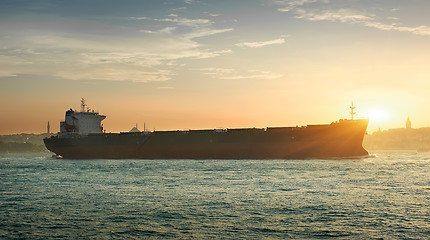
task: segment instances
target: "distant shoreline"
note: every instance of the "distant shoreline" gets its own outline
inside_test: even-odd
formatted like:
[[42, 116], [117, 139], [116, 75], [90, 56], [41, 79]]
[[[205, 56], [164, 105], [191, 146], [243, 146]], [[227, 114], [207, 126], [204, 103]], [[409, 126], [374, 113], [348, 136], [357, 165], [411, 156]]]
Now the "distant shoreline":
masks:
[[47, 153], [49, 152], [44, 145], [40, 145], [31, 143], [23, 142], [25, 143], [15, 142], [1, 142], [0, 140], [0, 153]]
[[42, 134], [34, 134], [20, 133], [22, 134], [0, 135], [0, 153], [49, 153], [44, 144], [43, 139], [44, 138], [54, 135], [55, 134], [50, 134], [46, 133]]

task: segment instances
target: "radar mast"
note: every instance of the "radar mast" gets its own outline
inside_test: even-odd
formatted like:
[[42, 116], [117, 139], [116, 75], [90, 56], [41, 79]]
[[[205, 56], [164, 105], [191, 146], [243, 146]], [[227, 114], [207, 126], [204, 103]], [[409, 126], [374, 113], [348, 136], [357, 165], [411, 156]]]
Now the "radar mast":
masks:
[[357, 113], [353, 111], [355, 110], [353, 109], [357, 108], [353, 105], [353, 101], [350, 107], [351, 111], [350, 112], [351, 116], [351, 120], [354, 120], [354, 115]]
[[85, 100], [83, 97], [81, 100], [81, 112], [85, 112], [85, 109], [87, 105], [86, 106]]

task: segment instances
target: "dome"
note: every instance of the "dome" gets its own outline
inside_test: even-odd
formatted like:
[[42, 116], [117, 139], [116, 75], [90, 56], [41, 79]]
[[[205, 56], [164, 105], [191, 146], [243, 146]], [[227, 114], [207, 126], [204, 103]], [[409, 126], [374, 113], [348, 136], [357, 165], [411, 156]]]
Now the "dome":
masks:
[[137, 128], [137, 124], [136, 126], [132, 128], [129, 132], [142, 132]]

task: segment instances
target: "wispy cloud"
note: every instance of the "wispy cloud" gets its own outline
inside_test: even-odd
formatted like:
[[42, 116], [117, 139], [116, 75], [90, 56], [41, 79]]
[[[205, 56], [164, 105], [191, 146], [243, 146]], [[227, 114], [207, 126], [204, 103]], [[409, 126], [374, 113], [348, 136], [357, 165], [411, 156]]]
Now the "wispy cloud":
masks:
[[21, 74], [48, 76], [73, 80], [99, 80], [122, 81], [148, 82], [153, 81], [165, 81], [170, 79], [175, 75], [174, 71], [165, 67], [160, 69], [153, 63], [146, 61], [146, 58], [141, 58], [134, 56], [128, 56], [123, 52], [120, 57], [106, 54], [105, 56], [100, 55], [96, 56], [92, 55], [88, 52], [82, 53], [73, 48], [68, 49], [54, 48], [49, 49], [39, 49], [37, 53], [31, 53], [23, 52], [16, 56], [9, 54], [3, 48], [0, 52], [0, 65], [2, 65], [0, 72], [0, 76], [13, 76]]
[[174, 23], [178, 25], [186, 26], [191, 27], [195, 27], [209, 26], [213, 24], [213, 22], [209, 19], [193, 19], [182, 17], [177, 16], [179, 15], [174, 14], [170, 14], [168, 17], [164, 18], [158, 18], [138, 17], [130, 17], [127, 19], [134, 20], [149, 20], [159, 22], [163, 22]]
[[176, 29], [176, 27], [165, 27], [167, 28], [163, 28], [155, 31], [149, 30], [140, 30], [140, 32], [151, 34], [172, 34]]
[[205, 74], [218, 79], [228, 79], [232, 80], [247, 79], [259, 79], [263, 80], [280, 78], [284, 75], [275, 73], [269, 71], [255, 70], [250, 70], [245, 72], [241, 72], [237, 70], [228, 68], [200, 68], [196, 70], [202, 71]]
[[300, 18], [305, 19], [311, 21], [328, 21], [346, 23], [357, 23], [368, 22], [374, 20], [374, 18], [361, 13], [357, 13], [357, 12], [351, 9], [347, 9], [325, 10], [320, 11], [318, 10], [306, 10], [301, 8], [296, 10], [296, 18]]
[[209, 36], [222, 33], [229, 32], [235, 30], [232, 28], [221, 29], [217, 29], [203, 28], [205, 29], [201, 29], [188, 33], [183, 36], [189, 39], [193, 39], [196, 38]]
[[416, 27], [411, 27], [399, 26], [396, 24], [386, 24], [379, 22], [365, 22], [364, 25], [370, 27], [385, 31], [390, 31], [407, 32], [418, 35], [429, 36], [430, 36], [430, 26], [423, 25]]
[[283, 38], [279, 38], [275, 39], [266, 41], [256, 42], [245, 42], [237, 43], [236, 46], [243, 47], [256, 48], [260, 48], [265, 46], [277, 44], [281, 44], [285, 43], [285, 39]]
[[151, 71], [140, 70], [139, 68], [133, 68], [129, 66], [123, 68], [118, 66], [110, 65], [105, 65], [100, 68], [89, 68], [88, 71], [82, 72], [74, 72], [67, 69], [58, 71], [53, 75], [55, 76], [67, 79], [78, 80], [86, 79], [95, 80], [125, 81], [142, 82], [153, 82], [155, 81], [160, 82], [170, 80], [174, 74], [168, 70], [163, 70], [155, 69]]
[[[327, 0], [277, 0], [271, 3], [280, 6], [278, 9], [279, 12], [291, 12], [296, 19], [304, 19], [310, 21], [325, 21], [338, 22], [348, 24], [355, 24], [373, 28], [385, 31], [407, 32], [412, 34], [428, 36], [430, 35], [430, 26], [422, 25], [415, 27], [405, 26], [401, 23], [385, 23], [375, 15], [362, 10], [361, 11], [351, 8], [336, 8], [334, 4], [330, 5], [331, 1]], [[392, 21], [399, 21], [399, 19], [394, 17], [383, 18]], [[394, 8], [387, 11], [391, 12], [396, 12], [400, 9]]]
[[193, 0], [185, 0], [183, 1], [187, 4], [191, 4], [189, 5], [197, 3], [199, 1]]
[[283, 6], [279, 8], [278, 7], [278, 11], [284, 12], [288, 12], [304, 5], [321, 2], [322, 3], [329, 3], [329, 0], [274, 0], [273, 3], [273, 4]]
[[[145, 21], [141, 28], [126, 28], [122, 26], [109, 25], [91, 26], [100, 29], [107, 29], [102, 33], [95, 32], [91, 34], [78, 30], [82, 28], [60, 32], [47, 28], [32, 29], [32, 23], [20, 25], [22, 29], [16, 30], [9, 25], [3, 29], [13, 29], [0, 33], [2, 44], [0, 51], [0, 64], [4, 70], [0, 70], [0, 76], [13, 76], [19, 74], [49, 75], [69, 79], [92, 79], [122, 81], [123, 80], [145, 82], [170, 80], [183, 66], [182, 59], [199, 59], [212, 58], [233, 53], [230, 49], [211, 48], [200, 43], [194, 39], [232, 31], [232, 28], [216, 29], [211, 26], [215, 23], [211, 20], [200, 18], [193, 19], [171, 14], [165, 18], [153, 19], [145, 17], [134, 17], [126, 19], [136, 21]], [[62, 24], [70, 24], [69, 20], [63, 23], [60, 18], [55, 27], [61, 29]], [[3, 26], [9, 24], [4, 21]], [[77, 21], [76, 25], [83, 24]]]
[[155, 31], [153, 30], [143, 30], [143, 32], [150, 33], [171, 33], [175, 30], [177, 30], [179, 26], [192, 28], [181, 36], [190, 39], [209, 36], [222, 33], [233, 31], [234, 29], [232, 28], [216, 29], [211, 26], [215, 23], [212, 20], [203, 18], [193, 19], [183, 17], [179, 17], [179, 16], [175, 14], [171, 14], [165, 18], [153, 18], [153, 19], [146, 17], [133, 17], [127, 18], [133, 20], [144, 20], [148, 21], [170, 23], [176, 26], [171, 26], [160, 29]]

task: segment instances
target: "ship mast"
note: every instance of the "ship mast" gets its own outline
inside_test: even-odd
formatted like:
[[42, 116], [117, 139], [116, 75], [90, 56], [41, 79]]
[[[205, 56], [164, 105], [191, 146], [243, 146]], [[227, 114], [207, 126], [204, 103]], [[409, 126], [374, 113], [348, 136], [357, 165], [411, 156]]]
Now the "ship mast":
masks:
[[352, 104], [350, 107], [351, 111], [350, 112], [351, 116], [351, 120], [354, 120], [354, 115], [357, 113], [353, 111], [355, 110], [353, 109], [357, 108], [353, 105], [353, 101]]
[[85, 112], [85, 107], [87, 106], [85, 102], [85, 100], [83, 97], [81, 100], [81, 112]]

